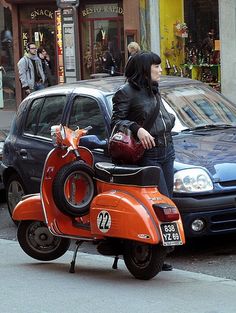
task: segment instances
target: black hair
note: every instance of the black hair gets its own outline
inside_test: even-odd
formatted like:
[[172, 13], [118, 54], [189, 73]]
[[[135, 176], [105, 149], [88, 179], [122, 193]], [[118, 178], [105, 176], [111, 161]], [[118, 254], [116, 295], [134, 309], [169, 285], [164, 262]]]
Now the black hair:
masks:
[[46, 50], [43, 46], [39, 46], [41, 47], [38, 47], [37, 51], [38, 53], [42, 53], [43, 51], [47, 51]]
[[28, 42], [26, 46], [28, 50], [29, 49], [30, 49], [31, 44], [32, 45], [36, 45], [35, 44], [34, 42]]
[[147, 88], [151, 92], [153, 84], [152, 80], [151, 79], [151, 65], [155, 64], [156, 65], [162, 64], [161, 63], [161, 59], [156, 53], [144, 51], [141, 51], [130, 57], [126, 66], [125, 71], [125, 75], [128, 82], [135, 86], [139, 89], [143, 88]]

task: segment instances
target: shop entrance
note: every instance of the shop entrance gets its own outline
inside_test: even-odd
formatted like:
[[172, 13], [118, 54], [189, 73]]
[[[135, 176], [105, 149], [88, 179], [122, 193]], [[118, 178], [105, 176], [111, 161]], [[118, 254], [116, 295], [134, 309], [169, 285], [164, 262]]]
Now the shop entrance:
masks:
[[52, 66], [52, 72], [55, 73], [56, 66], [55, 47], [55, 38], [54, 33], [55, 27], [54, 23], [50, 23], [47, 21], [40, 21], [40, 23], [36, 22], [28, 22], [22, 23], [21, 28], [21, 37], [22, 41], [21, 43], [22, 51], [22, 55], [24, 55], [25, 49], [26, 46], [28, 42], [35, 42], [35, 43], [37, 47], [42, 46], [45, 48], [49, 55], [51, 64]]
[[[91, 78], [93, 74], [101, 73], [105, 73], [111, 75], [119, 75], [123, 73], [124, 65], [124, 54], [123, 19], [119, 17], [115, 18], [107, 18], [103, 19], [99, 18], [94, 18], [83, 19], [80, 24], [81, 26], [81, 48], [82, 62], [81, 66], [83, 79]], [[110, 72], [114, 69], [114, 73]], [[112, 65], [115, 68], [111, 69]]]

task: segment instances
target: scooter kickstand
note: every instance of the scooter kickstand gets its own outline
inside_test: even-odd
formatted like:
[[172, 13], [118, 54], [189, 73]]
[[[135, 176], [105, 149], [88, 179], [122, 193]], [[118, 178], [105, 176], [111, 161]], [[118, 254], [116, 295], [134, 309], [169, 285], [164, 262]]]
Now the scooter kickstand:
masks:
[[79, 248], [83, 242], [83, 240], [77, 240], [75, 244], [77, 245], [74, 251], [73, 257], [71, 263], [69, 271], [69, 273], [75, 273], [75, 265], [77, 254]]
[[112, 269], [117, 269], [118, 268], [117, 263], [118, 265], [119, 256], [115, 256], [114, 261], [112, 267]]

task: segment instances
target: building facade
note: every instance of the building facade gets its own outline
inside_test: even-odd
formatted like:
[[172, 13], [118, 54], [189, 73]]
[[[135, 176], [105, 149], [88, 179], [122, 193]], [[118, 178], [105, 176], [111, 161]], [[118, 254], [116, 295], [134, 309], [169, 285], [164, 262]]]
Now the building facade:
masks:
[[[0, 0], [1, 61], [0, 65], [2, 65], [4, 106], [11, 107], [17, 107], [22, 99], [21, 87], [18, 77], [17, 62], [24, 55], [27, 42], [35, 42], [37, 46], [44, 46], [50, 56], [54, 75], [58, 83], [67, 82], [95, 77], [101, 73], [110, 74], [104, 62], [105, 56], [111, 56], [116, 65], [115, 71], [117, 75], [122, 74], [128, 57], [127, 46], [130, 41], [136, 41], [140, 44], [142, 49], [154, 51], [161, 55], [164, 74], [184, 76], [202, 80], [216, 88], [221, 85], [221, 91], [233, 99], [235, 92], [232, 83], [235, 79], [232, 64], [234, 64], [234, 56], [230, 52], [234, 47], [236, 28], [229, 25], [235, 25], [235, 18], [231, 12], [235, 12], [236, 0], [94, 0]], [[204, 42], [209, 45], [204, 48]]]

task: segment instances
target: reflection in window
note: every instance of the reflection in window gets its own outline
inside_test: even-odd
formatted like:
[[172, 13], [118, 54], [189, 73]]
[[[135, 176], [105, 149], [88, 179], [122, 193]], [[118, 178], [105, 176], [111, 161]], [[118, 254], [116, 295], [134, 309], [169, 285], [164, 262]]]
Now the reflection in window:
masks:
[[54, 125], [60, 124], [63, 110], [66, 102], [66, 96], [57, 96], [55, 97], [49, 97], [45, 99], [43, 98], [38, 99], [34, 100], [29, 111], [29, 112], [24, 130], [25, 133], [33, 135], [38, 136], [49, 138], [51, 137], [51, 126]]
[[40, 113], [41, 109], [43, 104], [44, 98], [41, 98], [34, 100], [30, 108], [27, 118], [24, 130], [24, 132], [29, 134], [36, 135], [37, 131], [37, 126]]
[[51, 126], [60, 124], [64, 107], [66, 102], [66, 96], [54, 96], [46, 98], [41, 112], [38, 125], [37, 135], [40, 136], [51, 138]]
[[211, 121], [216, 122], [221, 122], [221, 119], [216, 114], [215, 109], [210, 102], [205, 99], [201, 99], [194, 101], [199, 108], [199, 109], [203, 111], [204, 113]]
[[184, 127], [191, 128], [200, 125], [207, 125], [217, 123], [229, 124], [236, 122], [236, 107], [229, 101], [219, 94], [215, 92], [210, 88], [206, 86], [197, 86], [190, 85], [186, 86], [180, 87], [162, 88], [161, 93], [164, 99], [171, 107], [176, 113], [181, 122]]
[[88, 126], [92, 126], [92, 128], [89, 132], [90, 136], [91, 135], [93, 134], [98, 136], [98, 138], [102, 140], [106, 138], [106, 133], [105, 129], [104, 120], [97, 102], [93, 99], [88, 97], [84, 97], [80, 96], [82, 97], [77, 97], [74, 101], [72, 109], [70, 116], [69, 124], [69, 128], [74, 129], [78, 127], [82, 129]]

